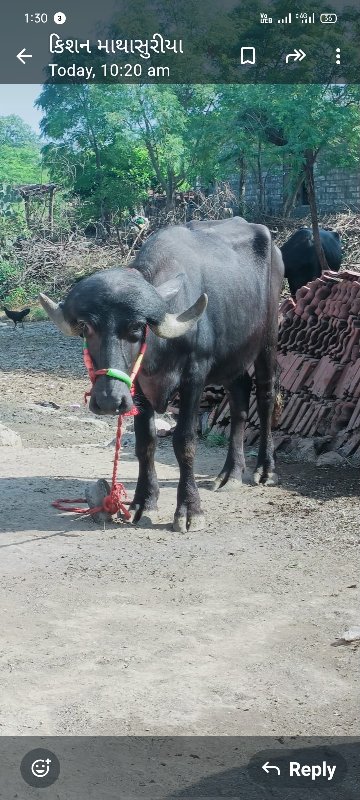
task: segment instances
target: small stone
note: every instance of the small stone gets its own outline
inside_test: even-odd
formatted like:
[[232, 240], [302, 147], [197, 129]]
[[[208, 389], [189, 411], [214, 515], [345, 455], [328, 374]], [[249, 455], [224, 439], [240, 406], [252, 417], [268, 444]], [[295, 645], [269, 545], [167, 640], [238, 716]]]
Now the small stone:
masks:
[[360, 640], [360, 627], [356, 627], [347, 630], [342, 634], [341, 639], [346, 642], [351, 642]]
[[297, 444], [296, 448], [296, 452], [297, 456], [300, 461], [311, 462], [316, 462], [316, 454], [314, 446], [314, 442], [313, 439], [303, 439], [305, 440], [300, 440]]
[[338, 646], [341, 644], [351, 644], [351, 642], [360, 642], [360, 628], [356, 627], [354, 628], [350, 628], [342, 634], [339, 639], [335, 639], [334, 645]]
[[[103, 500], [107, 497], [110, 492], [110, 485], [105, 479], [101, 479], [93, 483], [93, 482], [86, 485], [85, 490], [85, 497], [90, 509], [102, 506]], [[101, 524], [112, 521], [112, 515], [105, 511], [98, 511], [91, 514], [93, 521]]]
[[316, 466], [342, 466], [346, 464], [345, 459], [338, 453], [334, 451], [330, 451], [320, 455], [317, 459]]
[[53, 401], [35, 401], [35, 405], [38, 405], [42, 407], [57, 410], [58, 410], [62, 407], [60, 405]]
[[0, 423], [0, 446], [18, 447], [22, 447], [22, 443], [21, 438], [19, 434]]
[[171, 425], [167, 420], [160, 418], [156, 418], [155, 421], [155, 425], [158, 436], [163, 437], [171, 435], [173, 427], [175, 427], [175, 425]]

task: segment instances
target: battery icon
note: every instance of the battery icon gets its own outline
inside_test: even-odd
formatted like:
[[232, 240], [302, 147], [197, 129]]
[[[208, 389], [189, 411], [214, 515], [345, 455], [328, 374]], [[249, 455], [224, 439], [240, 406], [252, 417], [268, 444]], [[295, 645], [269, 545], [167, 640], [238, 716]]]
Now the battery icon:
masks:
[[333, 24], [337, 22], [337, 15], [334, 13], [322, 13], [320, 16], [320, 22], [324, 24]]

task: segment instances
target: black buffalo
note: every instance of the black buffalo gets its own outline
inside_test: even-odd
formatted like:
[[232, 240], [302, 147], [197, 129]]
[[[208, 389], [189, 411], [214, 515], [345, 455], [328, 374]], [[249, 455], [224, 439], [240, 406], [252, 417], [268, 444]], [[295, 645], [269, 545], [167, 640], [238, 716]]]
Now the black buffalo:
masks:
[[[321, 275], [321, 269], [318, 257], [315, 248], [312, 230], [306, 226], [296, 231], [280, 249], [282, 254], [285, 270], [285, 276], [288, 280], [290, 291], [294, 298], [298, 289]], [[320, 239], [329, 269], [336, 271], [340, 269], [342, 257], [341, 239], [337, 232], [330, 230], [320, 229]]]
[[[203, 529], [204, 520], [193, 470], [199, 402], [206, 382], [223, 384], [229, 395], [231, 414], [231, 432], [227, 458], [215, 486], [220, 487], [229, 482], [241, 481], [245, 465], [243, 439], [251, 386], [248, 369], [254, 363], [260, 427], [260, 444], [254, 480], [265, 484], [275, 481], [271, 425], [274, 397], [274, 377], [276, 361], [278, 306], [283, 277], [283, 265], [279, 250], [272, 242], [268, 229], [237, 217], [224, 221], [192, 222], [186, 225], [165, 228], [148, 238], [130, 268], [118, 268], [98, 272], [76, 283], [59, 306], [41, 294], [42, 306], [65, 334], [85, 336], [96, 369], [113, 367], [129, 373], [148, 326], [147, 349], [136, 384], [140, 414], [135, 417], [136, 451], [139, 462], [139, 476], [132, 506], [136, 523], [144, 512], [156, 509], [159, 491], [154, 463], [156, 440], [154, 412], [164, 412], [172, 395], [178, 390], [180, 398], [178, 422], [173, 435], [173, 446], [180, 470], [174, 525], [174, 530]], [[115, 414], [129, 410], [133, 403], [127, 384], [102, 375], [96, 380], [91, 392], [90, 409], [97, 414]]]

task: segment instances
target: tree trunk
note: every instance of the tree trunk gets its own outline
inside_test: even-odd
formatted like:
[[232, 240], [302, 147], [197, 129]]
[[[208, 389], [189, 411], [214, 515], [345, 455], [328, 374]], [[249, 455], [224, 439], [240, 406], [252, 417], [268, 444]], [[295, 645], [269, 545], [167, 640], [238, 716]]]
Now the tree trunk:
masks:
[[53, 227], [54, 205], [54, 189], [52, 188], [50, 189], [49, 198], [49, 212], [48, 216], [49, 220], [49, 228], [50, 234], [52, 237], [53, 233]]
[[305, 176], [304, 169], [298, 176], [295, 183], [294, 188], [290, 188], [286, 195], [284, 199], [283, 210], [283, 216], [289, 217], [295, 205], [297, 194], [301, 186]]
[[173, 171], [169, 168], [167, 173], [166, 196], [166, 210], [169, 211], [173, 210], [174, 206], [174, 175]]
[[142, 110], [142, 116], [145, 127], [145, 143], [150, 159], [152, 165], [155, 172], [158, 183], [162, 190], [167, 192], [166, 180], [161, 170], [156, 150], [156, 146], [154, 145], [151, 125], [146, 114], [144, 102], [140, 99], [140, 103]]
[[307, 150], [305, 153], [305, 177], [311, 215], [313, 236], [315, 249], [319, 262], [322, 271], [329, 269], [321, 243], [318, 219], [318, 215], [315, 192], [314, 173], [314, 165], [316, 158], [316, 154], [311, 150]]
[[[101, 157], [101, 153], [97, 138], [96, 130], [91, 121], [91, 117], [89, 109], [88, 87], [82, 87], [80, 91], [80, 96], [83, 110], [87, 125], [87, 131], [90, 145], [92, 148], [94, 153], [96, 166], [96, 178], [97, 188], [100, 192], [103, 183], [102, 162]], [[104, 220], [104, 198], [101, 197], [99, 210], [100, 214], [100, 219], [103, 224]]]
[[265, 185], [262, 171], [261, 150], [261, 142], [259, 142], [257, 158], [257, 166], [258, 188], [258, 203], [260, 213], [265, 213]]
[[29, 195], [25, 195], [24, 199], [25, 211], [25, 215], [27, 227], [29, 229], [31, 225], [30, 206], [30, 200]]
[[239, 173], [238, 196], [238, 206], [240, 215], [244, 215], [246, 208], [245, 192], [246, 174], [246, 164], [245, 157], [241, 156], [238, 163], [239, 165]]

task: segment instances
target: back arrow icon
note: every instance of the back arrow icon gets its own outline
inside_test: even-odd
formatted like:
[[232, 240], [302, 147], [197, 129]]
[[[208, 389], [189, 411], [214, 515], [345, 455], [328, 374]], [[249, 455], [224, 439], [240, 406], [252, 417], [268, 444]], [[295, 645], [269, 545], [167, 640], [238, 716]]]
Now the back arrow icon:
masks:
[[22, 64], [26, 64], [26, 62], [24, 59], [33, 57], [32, 56], [32, 54], [26, 54], [25, 49], [24, 47], [16, 56]]
[[278, 775], [280, 775], [280, 769], [278, 766], [274, 765], [269, 765], [271, 764], [267, 761], [263, 766], [262, 764], [262, 768], [266, 773], [267, 775], [269, 772], [269, 770], [273, 769], [277, 770]]
[[289, 59], [293, 59], [295, 61], [301, 61], [306, 57], [306, 53], [302, 50], [300, 49], [296, 49], [294, 53], [288, 54], [286, 56], [286, 63], [288, 63]]

